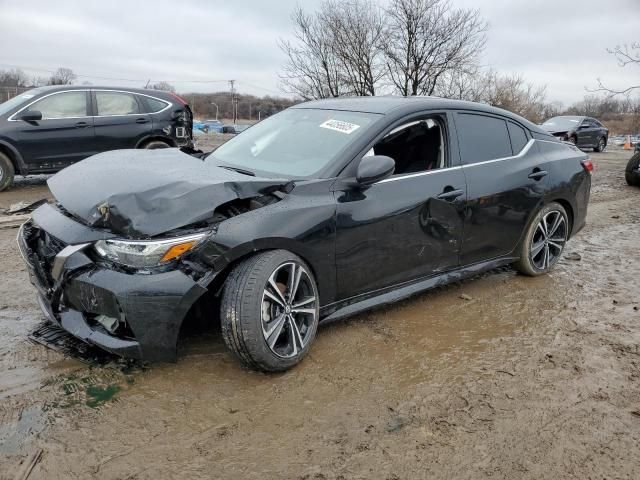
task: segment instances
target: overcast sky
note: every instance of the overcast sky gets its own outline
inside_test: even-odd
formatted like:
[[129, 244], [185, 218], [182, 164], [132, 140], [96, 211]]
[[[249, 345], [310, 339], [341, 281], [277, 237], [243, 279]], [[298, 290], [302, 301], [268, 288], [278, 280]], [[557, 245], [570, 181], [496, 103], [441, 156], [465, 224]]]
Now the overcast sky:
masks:
[[[297, 0], [264, 0], [210, 1], [206, 0], [100, 1], [30, 0], [25, 2], [0, 0], [0, 70], [18, 66], [31, 75], [48, 76], [48, 71], [64, 65], [79, 74], [78, 82], [86, 81], [106, 85], [143, 86], [148, 79], [170, 81], [181, 91], [211, 91], [228, 89], [227, 79], [236, 79], [240, 91], [259, 95], [284, 93], [279, 88], [278, 72], [285, 59], [276, 44], [278, 37], [288, 37], [291, 33], [290, 14]], [[535, 84], [546, 84], [548, 101], [562, 101], [566, 105], [583, 98], [586, 86], [595, 86], [598, 77], [615, 87], [627, 86], [640, 78], [640, 67], [629, 66], [621, 70], [605, 48], [640, 40], [640, 0], [582, 0], [570, 2], [554, 0], [451, 0], [455, 6], [479, 9], [490, 25], [487, 47], [481, 62], [505, 73], [520, 73]], [[321, 0], [305, 0], [298, 2], [311, 11]], [[187, 83], [186, 80], [199, 80], [203, 83]]]

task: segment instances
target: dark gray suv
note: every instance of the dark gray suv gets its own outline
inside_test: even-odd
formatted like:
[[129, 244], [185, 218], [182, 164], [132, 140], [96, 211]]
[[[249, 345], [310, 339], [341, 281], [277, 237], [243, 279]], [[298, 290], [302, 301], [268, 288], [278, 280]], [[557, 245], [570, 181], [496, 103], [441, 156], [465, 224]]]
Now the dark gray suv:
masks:
[[192, 147], [192, 113], [186, 101], [173, 93], [151, 90], [103, 87], [72, 86], [67, 85], [32, 89], [0, 104], [0, 190], [7, 188], [13, 181], [14, 174], [54, 173], [71, 164], [95, 154], [109, 150], [141, 148]]

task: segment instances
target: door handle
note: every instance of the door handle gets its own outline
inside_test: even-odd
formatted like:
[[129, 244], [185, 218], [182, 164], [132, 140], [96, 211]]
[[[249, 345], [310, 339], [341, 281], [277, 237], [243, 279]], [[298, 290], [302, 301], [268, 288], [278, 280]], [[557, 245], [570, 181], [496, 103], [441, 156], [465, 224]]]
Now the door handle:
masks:
[[75, 128], [85, 128], [89, 127], [89, 124], [86, 122], [77, 122], [75, 126], [77, 127]]
[[462, 190], [453, 189], [453, 187], [446, 187], [443, 192], [436, 196], [439, 199], [448, 201], [452, 201], [461, 196], [464, 194], [464, 191]]
[[138, 118], [136, 121], [137, 124], [143, 124], [148, 123], [149, 120], [144, 118]]
[[528, 179], [533, 179], [537, 181], [541, 180], [543, 178], [548, 175], [548, 172], [544, 170], [541, 170], [537, 168], [535, 168], [532, 173], [528, 175]]

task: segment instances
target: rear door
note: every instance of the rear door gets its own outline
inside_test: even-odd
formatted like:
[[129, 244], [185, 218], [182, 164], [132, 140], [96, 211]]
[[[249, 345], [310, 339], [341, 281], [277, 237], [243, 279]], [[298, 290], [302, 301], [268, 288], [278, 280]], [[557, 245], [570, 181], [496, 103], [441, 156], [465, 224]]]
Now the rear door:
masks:
[[94, 142], [94, 132], [93, 119], [90, 115], [89, 108], [89, 92], [82, 90], [74, 90], [63, 92], [58, 92], [45, 96], [13, 116], [17, 116], [26, 111], [41, 111], [43, 120], [29, 122], [17, 120], [15, 124], [18, 134], [20, 152], [28, 166], [30, 171], [54, 171], [96, 153]]
[[105, 151], [119, 149], [135, 148], [140, 141], [151, 133], [152, 127], [150, 116], [146, 111], [144, 104], [135, 94], [121, 91], [101, 90], [92, 90], [96, 146], [99, 151]]
[[456, 128], [459, 140], [461, 160], [466, 179], [468, 191], [461, 259], [461, 265], [467, 265], [510, 254], [516, 247], [532, 213], [539, 208], [547, 185], [549, 166], [548, 162], [539, 152], [529, 133], [520, 125], [502, 117], [470, 112], [458, 112], [455, 116]]

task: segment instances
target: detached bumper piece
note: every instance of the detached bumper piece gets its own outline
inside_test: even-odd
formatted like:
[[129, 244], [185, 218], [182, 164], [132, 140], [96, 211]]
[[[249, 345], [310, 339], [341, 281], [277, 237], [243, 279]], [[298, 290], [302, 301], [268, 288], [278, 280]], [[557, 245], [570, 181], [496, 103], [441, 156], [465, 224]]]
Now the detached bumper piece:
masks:
[[33, 219], [22, 227], [18, 236], [18, 243], [29, 272], [31, 283], [37, 288], [37, 296], [42, 312], [48, 320], [83, 341], [123, 357], [151, 361], [175, 361], [177, 340], [182, 321], [192, 304], [207, 290], [180, 270], [149, 274], [130, 273], [108, 268], [93, 261], [90, 243], [67, 244], [64, 237], [68, 230], [63, 227], [69, 221], [74, 223], [76, 238], [78, 227], [85, 228], [95, 235], [95, 231], [64, 217], [64, 221], [56, 222], [55, 215], [64, 216], [56, 209], [47, 204], [46, 230], [40, 226], [38, 221], [43, 212], [36, 211]]

